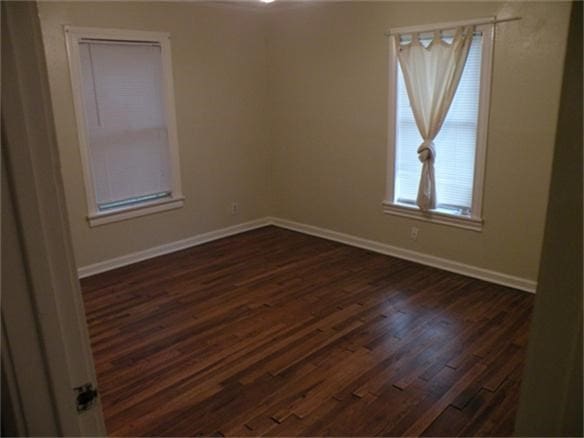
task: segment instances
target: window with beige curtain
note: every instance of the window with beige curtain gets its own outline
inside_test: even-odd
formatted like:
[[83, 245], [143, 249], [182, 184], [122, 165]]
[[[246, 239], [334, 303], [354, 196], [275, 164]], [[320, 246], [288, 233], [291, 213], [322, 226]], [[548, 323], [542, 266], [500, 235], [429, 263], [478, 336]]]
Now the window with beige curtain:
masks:
[[[393, 36], [390, 65], [393, 71], [390, 87], [390, 125], [388, 179], [388, 193], [384, 203], [386, 212], [449, 223], [479, 230], [482, 224], [482, 191], [485, 161], [492, 39], [493, 25], [485, 25], [457, 31], [469, 32], [467, 41], [459, 40], [460, 45], [467, 44], [459, 72], [453, 65], [451, 71], [432, 60], [428, 78], [421, 78], [422, 83], [417, 90], [413, 90], [414, 98], [435, 86], [451, 86], [450, 90], [439, 90], [434, 98], [434, 114], [429, 114], [429, 107], [422, 108], [427, 114], [421, 114], [420, 103], [410, 101], [408, 86], [400, 60], [400, 48], [407, 50], [414, 44], [419, 44], [422, 50], [432, 50], [432, 45], [444, 45], [436, 48], [444, 50], [436, 56], [448, 59], [449, 51], [456, 37], [457, 29], [446, 30], [439, 33], [433, 31]], [[434, 76], [450, 74], [453, 84], [436, 80]], [[413, 109], [418, 104], [418, 120]], [[440, 96], [450, 92], [451, 96]], [[414, 56], [427, 54], [421, 52]]]

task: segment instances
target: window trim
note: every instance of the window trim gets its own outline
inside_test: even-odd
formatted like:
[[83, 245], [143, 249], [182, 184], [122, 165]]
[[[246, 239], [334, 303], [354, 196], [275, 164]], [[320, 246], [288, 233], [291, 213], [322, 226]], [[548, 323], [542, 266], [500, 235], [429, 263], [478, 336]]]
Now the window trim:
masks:
[[[439, 211], [424, 212], [417, 208], [409, 205], [395, 202], [396, 129], [397, 103], [396, 95], [398, 61], [395, 46], [395, 33], [432, 32], [437, 25], [429, 25], [398, 28], [394, 29], [389, 37], [388, 102], [388, 129], [386, 182], [385, 195], [382, 205], [384, 213], [478, 231], [482, 231], [483, 221], [482, 207], [486, 166], [486, 154], [491, 87], [494, 32], [494, 23], [476, 25], [476, 30], [482, 32], [481, 77], [477, 134], [471, 212], [470, 216], [451, 214]], [[469, 24], [468, 21], [441, 24], [439, 28], [450, 29]], [[480, 19], [484, 21], [489, 19]]]
[[[182, 207], [185, 199], [181, 187], [180, 166], [175, 107], [173, 78], [171, 57], [170, 34], [166, 32], [159, 32], [104, 28], [80, 27], [65, 25], [64, 28], [75, 114], [88, 211], [87, 218], [91, 227]], [[84, 111], [85, 106], [82, 85], [81, 63], [79, 49], [80, 39], [87, 39], [108, 40], [159, 44], [161, 48], [161, 55], [165, 113], [167, 121], [168, 141], [171, 171], [171, 196], [148, 202], [117, 208], [105, 211], [100, 211], [97, 204], [90, 162], [88, 138]]]

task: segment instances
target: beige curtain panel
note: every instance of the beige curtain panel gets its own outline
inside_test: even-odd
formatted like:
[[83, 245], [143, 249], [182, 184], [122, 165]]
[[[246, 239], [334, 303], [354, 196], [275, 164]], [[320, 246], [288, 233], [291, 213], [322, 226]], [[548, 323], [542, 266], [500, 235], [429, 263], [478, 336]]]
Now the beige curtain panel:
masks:
[[456, 91], [468, 54], [473, 35], [474, 26], [457, 27], [452, 43], [444, 42], [440, 31], [434, 31], [434, 37], [427, 47], [423, 46], [418, 33], [412, 35], [412, 42], [401, 46], [399, 34], [396, 38], [396, 51], [403, 74], [410, 103], [417, 126], [423, 140], [417, 151], [419, 160], [423, 163], [417, 199], [417, 204], [421, 210], [426, 211], [436, 208], [436, 192], [434, 170], [434, 162], [436, 154], [434, 140], [438, 134], [446, 117]]

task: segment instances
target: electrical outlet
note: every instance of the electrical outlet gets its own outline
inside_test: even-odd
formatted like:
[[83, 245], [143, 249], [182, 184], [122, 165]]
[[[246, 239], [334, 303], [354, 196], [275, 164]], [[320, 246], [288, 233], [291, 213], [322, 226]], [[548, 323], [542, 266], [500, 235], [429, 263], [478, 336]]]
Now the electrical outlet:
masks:
[[238, 202], [233, 201], [231, 205], [231, 215], [237, 215], [239, 211], [239, 207]]
[[411, 227], [410, 236], [411, 239], [415, 241], [416, 241], [418, 237], [419, 229], [418, 227]]

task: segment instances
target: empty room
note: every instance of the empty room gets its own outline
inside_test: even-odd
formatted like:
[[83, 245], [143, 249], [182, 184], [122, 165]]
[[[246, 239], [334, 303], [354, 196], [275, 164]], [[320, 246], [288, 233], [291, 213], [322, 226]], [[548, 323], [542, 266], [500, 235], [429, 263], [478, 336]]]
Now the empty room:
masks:
[[560, 1], [456, 2], [253, 0], [245, 1], [2, 1], [2, 436], [582, 436], [582, 3]]

